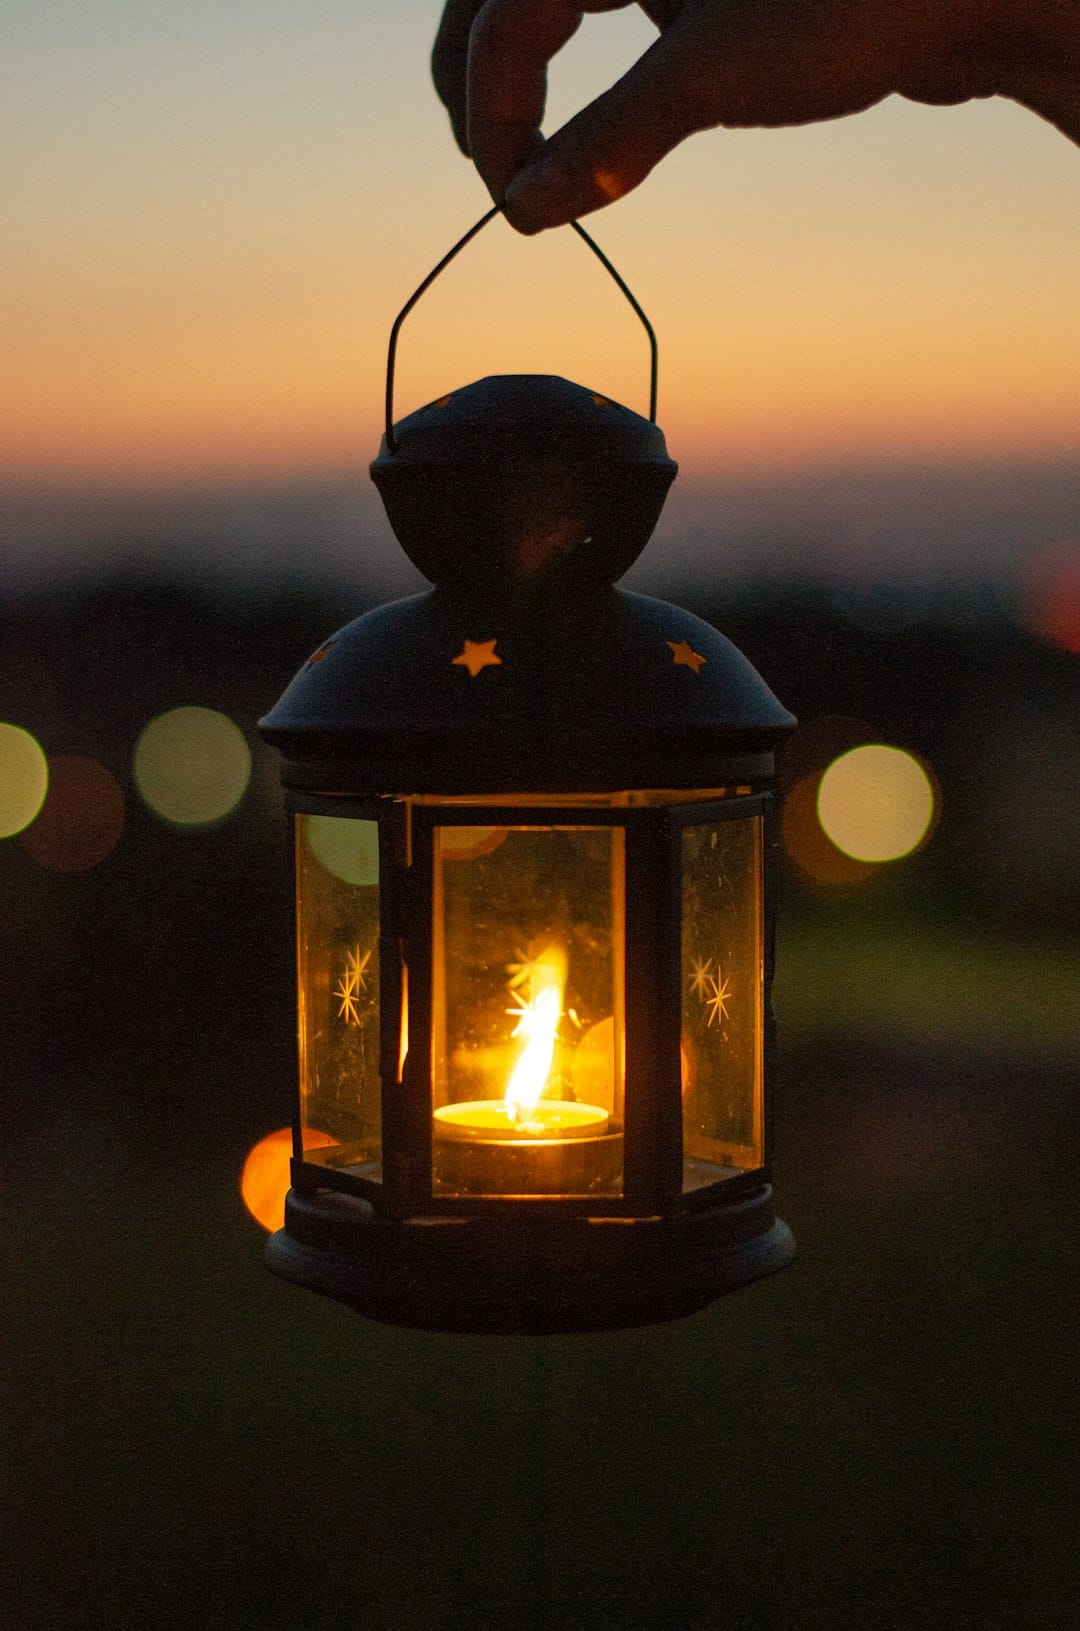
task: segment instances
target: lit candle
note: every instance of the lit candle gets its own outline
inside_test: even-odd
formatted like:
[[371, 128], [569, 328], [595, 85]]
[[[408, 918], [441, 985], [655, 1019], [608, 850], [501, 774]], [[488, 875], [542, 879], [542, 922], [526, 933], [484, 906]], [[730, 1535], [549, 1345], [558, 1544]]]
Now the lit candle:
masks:
[[504, 1100], [473, 1100], [438, 1107], [433, 1114], [433, 1174], [436, 1192], [460, 1195], [558, 1195], [618, 1193], [621, 1173], [621, 1137], [611, 1131], [608, 1111], [596, 1105], [555, 1099], [538, 1102], [525, 1121], [517, 1118], [514, 1108]]
[[435, 1110], [436, 1136], [452, 1140], [498, 1139], [517, 1142], [602, 1136], [607, 1131], [609, 1116], [606, 1110], [593, 1105], [561, 1100], [540, 1101], [529, 1113], [527, 1120], [519, 1120], [513, 1107], [507, 1101], [479, 1100], [447, 1105]]
[[514, 992], [516, 1025], [513, 1034], [525, 1043], [508, 1079], [503, 1099], [476, 1099], [444, 1105], [434, 1110], [435, 1170], [436, 1184], [462, 1193], [558, 1193], [592, 1189], [610, 1162], [599, 1155], [608, 1142], [609, 1112], [592, 1103], [542, 1097], [552, 1069], [566, 974], [565, 953], [551, 946], [529, 964], [529, 998]]

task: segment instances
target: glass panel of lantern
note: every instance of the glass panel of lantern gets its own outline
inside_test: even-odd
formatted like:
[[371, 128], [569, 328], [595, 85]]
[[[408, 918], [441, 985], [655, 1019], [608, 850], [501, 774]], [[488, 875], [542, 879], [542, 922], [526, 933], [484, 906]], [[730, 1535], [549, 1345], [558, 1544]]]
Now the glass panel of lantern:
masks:
[[379, 948], [380, 914], [378, 823], [370, 820], [303, 813], [295, 815], [299, 1076], [299, 1123], [305, 1145], [315, 1135], [322, 1147], [307, 1149], [305, 1160], [332, 1167], [346, 1167], [355, 1175], [378, 1180], [381, 1176], [381, 1113]]
[[[681, 1116], [681, 1189], [689, 1193], [764, 1165], [763, 1095], [765, 1012], [762, 798], [688, 790], [663, 794], [646, 791], [543, 800], [510, 795], [485, 808], [427, 797], [390, 800], [411, 821], [414, 853], [430, 855], [430, 906], [413, 925], [409, 958], [425, 963], [427, 999], [412, 1026], [430, 1023], [429, 1069], [401, 1074], [410, 1040], [407, 991], [384, 993], [397, 1036], [391, 1093], [409, 1095], [409, 1083], [430, 1082], [430, 1110], [417, 1105], [402, 1125], [416, 1126], [415, 1113], [431, 1116], [430, 1194], [435, 1202], [530, 1195], [617, 1201], [623, 1196], [626, 1077], [642, 1079], [641, 1060], [626, 1058], [626, 1004], [655, 994], [627, 964], [627, 826], [645, 820], [651, 831], [665, 831], [673, 866], [630, 879], [631, 917], [642, 909], [660, 938], [665, 921], [678, 926], [670, 956], [680, 967], [678, 1029], [660, 1026], [651, 1067], [657, 1078], [638, 1105]], [[382, 1183], [379, 824], [372, 819], [299, 812], [296, 821], [300, 1082], [298, 1159], [369, 1185]], [[680, 1187], [659, 1148], [654, 1200]], [[678, 899], [664, 903], [665, 876], [677, 885]]]
[[618, 826], [527, 823], [508, 825], [447, 824], [443, 816], [433, 830], [432, 1019], [433, 1192], [436, 1196], [557, 1195], [618, 1195], [622, 1189], [624, 832]]
[[746, 820], [724, 820], [683, 827], [681, 838], [681, 899], [683, 1188], [686, 1192], [764, 1165], [762, 1096], [765, 986], [763, 958], [763, 818], [759, 813]]

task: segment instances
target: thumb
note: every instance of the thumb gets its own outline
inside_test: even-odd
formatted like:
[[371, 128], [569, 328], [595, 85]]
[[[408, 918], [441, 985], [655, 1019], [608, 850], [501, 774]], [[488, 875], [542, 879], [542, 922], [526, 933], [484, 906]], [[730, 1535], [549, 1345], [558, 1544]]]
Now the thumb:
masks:
[[557, 131], [509, 182], [502, 200], [506, 217], [516, 229], [529, 235], [564, 223], [609, 204], [636, 187], [668, 152], [691, 134], [713, 122], [702, 114], [694, 76], [687, 72], [687, 48], [690, 44], [677, 25], [659, 38], [616, 84]]

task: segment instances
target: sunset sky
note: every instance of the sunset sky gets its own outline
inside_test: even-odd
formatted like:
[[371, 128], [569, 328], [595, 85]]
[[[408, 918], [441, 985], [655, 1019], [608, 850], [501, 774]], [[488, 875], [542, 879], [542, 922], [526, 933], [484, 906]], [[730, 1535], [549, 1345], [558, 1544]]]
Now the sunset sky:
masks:
[[[267, 484], [362, 471], [377, 447], [387, 328], [404, 297], [488, 202], [478, 178], [457, 152], [426, 73], [437, 0], [230, 0], [5, 0], [0, 28], [0, 191], [3, 208], [0, 482], [126, 489], [226, 480]], [[1080, 150], [1032, 115], [1004, 101], [938, 111], [893, 100], [857, 119], [787, 132], [708, 133], [684, 145], [633, 195], [588, 222], [651, 314], [661, 345], [660, 419], [687, 483], [855, 465], [1080, 458]], [[398, 412], [490, 372], [560, 372], [644, 410], [647, 358], [641, 329], [581, 244], [567, 231], [527, 241], [495, 222], [428, 297], [402, 333]], [[549, 128], [610, 81], [653, 37], [638, 11], [591, 18], [555, 68]]]

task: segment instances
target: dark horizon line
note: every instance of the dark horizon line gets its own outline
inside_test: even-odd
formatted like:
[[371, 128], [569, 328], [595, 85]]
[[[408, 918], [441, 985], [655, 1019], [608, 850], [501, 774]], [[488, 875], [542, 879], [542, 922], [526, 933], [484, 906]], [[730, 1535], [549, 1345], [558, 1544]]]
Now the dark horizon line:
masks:
[[[627, 585], [653, 592], [718, 573], [743, 580], [808, 577], [923, 583], [967, 573], [981, 582], [1013, 576], [1039, 550], [1080, 538], [1080, 452], [1071, 458], [814, 466], [676, 482], [653, 539]], [[260, 571], [281, 580], [303, 574], [329, 584], [362, 581], [378, 596], [418, 591], [426, 583], [401, 554], [365, 468], [338, 475], [239, 483], [220, 481], [138, 492], [0, 480], [0, 585], [25, 587], [40, 578], [55, 583], [146, 559], [177, 574], [194, 569], [219, 577], [249, 579]]]

